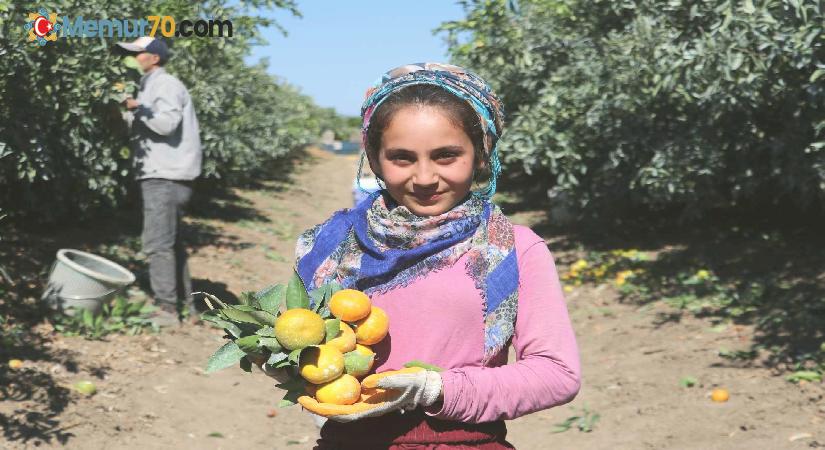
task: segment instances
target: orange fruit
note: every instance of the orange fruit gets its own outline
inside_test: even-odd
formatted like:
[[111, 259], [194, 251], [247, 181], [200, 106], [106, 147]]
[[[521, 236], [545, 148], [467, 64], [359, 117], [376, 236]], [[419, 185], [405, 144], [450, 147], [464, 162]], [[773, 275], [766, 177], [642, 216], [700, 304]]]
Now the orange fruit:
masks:
[[339, 336], [326, 342], [326, 345], [330, 345], [338, 349], [342, 353], [346, 353], [355, 350], [356, 346], [356, 337], [354, 332], [351, 327], [342, 321], [341, 320], [339, 328], [341, 332]]
[[371, 305], [370, 299], [367, 295], [360, 291], [352, 289], [344, 289], [334, 293], [329, 302], [329, 307], [330, 311], [335, 317], [347, 322], [354, 322], [364, 318], [370, 313]]
[[373, 358], [366, 370], [361, 370], [357, 371], [353, 370], [347, 370], [347, 373], [355, 377], [362, 377], [369, 373], [374, 363], [374, 357], [375, 353], [367, 346], [360, 344], [356, 344], [354, 351], [365, 356], [369, 356]]
[[711, 391], [711, 397], [712, 401], [716, 402], [720, 402], [720, 403], [728, 401], [729, 397], [729, 393], [726, 389], [718, 388]]
[[277, 340], [283, 347], [289, 350], [294, 350], [321, 343], [325, 336], [325, 324], [323, 319], [316, 313], [307, 309], [299, 308], [287, 310], [283, 313], [275, 320], [274, 327], [274, 333]]
[[369, 315], [358, 321], [354, 324], [355, 328], [356, 342], [365, 345], [372, 345], [378, 343], [387, 335], [389, 327], [389, 319], [385, 311], [378, 307], [373, 306], [370, 311]]
[[321, 385], [315, 390], [315, 398], [320, 402], [341, 405], [350, 405], [357, 402], [360, 398], [361, 392], [361, 386], [359, 381], [351, 375], [344, 374], [334, 380]]
[[316, 347], [309, 347], [302, 352], [299, 359], [299, 372], [304, 379], [314, 384], [324, 384], [337, 378], [344, 372], [344, 358], [342, 353], [335, 347], [328, 345], [320, 345]]
[[10, 359], [8, 363], [9, 368], [14, 370], [19, 369], [23, 367], [23, 361], [22, 361], [18, 359]]

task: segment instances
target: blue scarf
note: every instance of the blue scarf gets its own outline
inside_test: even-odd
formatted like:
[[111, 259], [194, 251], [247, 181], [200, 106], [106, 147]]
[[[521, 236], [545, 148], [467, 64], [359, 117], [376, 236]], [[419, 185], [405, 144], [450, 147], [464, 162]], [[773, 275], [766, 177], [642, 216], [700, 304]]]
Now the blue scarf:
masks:
[[514, 333], [518, 299], [518, 272], [512, 224], [495, 204], [483, 197], [469, 195], [463, 202], [441, 215], [428, 217], [417, 216], [404, 206], [396, 204], [385, 190], [372, 194], [354, 208], [339, 210], [327, 221], [308, 230], [299, 237], [296, 251], [298, 273], [309, 291], [334, 280], [345, 288], [358, 289], [368, 294], [385, 293], [408, 284], [432, 272], [449, 267], [466, 254], [465, 271], [472, 278], [484, 301], [485, 363], [502, 350]]

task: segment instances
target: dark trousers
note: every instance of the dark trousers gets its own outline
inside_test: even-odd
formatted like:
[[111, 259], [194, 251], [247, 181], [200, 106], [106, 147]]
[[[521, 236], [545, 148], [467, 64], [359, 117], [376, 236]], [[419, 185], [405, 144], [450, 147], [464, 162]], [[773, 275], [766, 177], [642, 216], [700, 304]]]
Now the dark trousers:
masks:
[[191, 294], [192, 290], [191, 279], [188, 267], [186, 251], [182, 243], [180, 230], [181, 220], [192, 193], [191, 182], [185, 182], [161, 179], [146, 179], [140, 181], [143, 204], [143, 218], [142, 247], [149, 260], [149, 268], [150, 282], [156, 303], [177, 304], [178, 300], [182, 300], [185, 306], [191, 305]]

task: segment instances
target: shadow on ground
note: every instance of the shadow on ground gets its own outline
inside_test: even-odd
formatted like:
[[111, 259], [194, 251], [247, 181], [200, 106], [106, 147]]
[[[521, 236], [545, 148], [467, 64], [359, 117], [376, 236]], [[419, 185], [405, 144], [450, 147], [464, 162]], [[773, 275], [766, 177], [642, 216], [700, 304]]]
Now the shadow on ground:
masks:
[[[656, 323], [678, 322], [686, 314], [693, 314], [720, 323], [753, 325], [755, 329], [753, 348], [728, 355], [729, 364], [740, 365], [754, 364], [758, 360], [764, 365], [784, 371], [825, 368], [825, 321], [825, 236], [821, 231], [825, 226], [819, 219], [800, 219], [781, 217], [770, 221], [742, 216], [722, 218], [688, 226], [665, 225], [667, 217], [638, 217], [633, 223], [612, 223], [580, 222], [562, 226], [536, 207], [542, 199], [502, 201], [501, 206], [506, 214], [531, 214], [533, 230], [550, 241], [552, 250], [563, 255], [557, 263], [563, 266], [589, 254], [620, 249], [635, 249], [655, 253], [656, 259], [633, 262], [630, 269], [642, 269], [643, 273], [633, 280], [633, 287], [623, 290], [623, 301], [641, 304], [664, 301], [682, 307], [656, 317]], [[703, 268], [713, 274], [712, 282], [703, 286], [691, 286], [689, 278]]]

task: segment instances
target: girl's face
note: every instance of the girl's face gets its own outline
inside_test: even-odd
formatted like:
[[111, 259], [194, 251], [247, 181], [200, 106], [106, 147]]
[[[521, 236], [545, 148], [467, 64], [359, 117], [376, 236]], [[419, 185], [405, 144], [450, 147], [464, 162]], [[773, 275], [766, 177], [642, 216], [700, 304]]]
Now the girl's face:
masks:
[[474, 170], [474, 149], [471, 139], [463, 129], [452, 122], [440, 109], [427, 106], [409, 106], [396, 111], [382, 135], [382, 141], [375, 170], [383, 179], [390, 194], [396, 202], [407, 207], [410, 211], [419, 216], [432, 216], [441, 214], [453, 208], [470, 192]]

